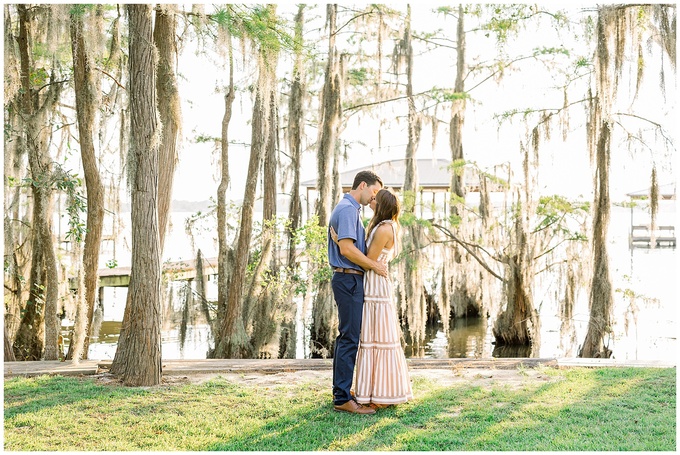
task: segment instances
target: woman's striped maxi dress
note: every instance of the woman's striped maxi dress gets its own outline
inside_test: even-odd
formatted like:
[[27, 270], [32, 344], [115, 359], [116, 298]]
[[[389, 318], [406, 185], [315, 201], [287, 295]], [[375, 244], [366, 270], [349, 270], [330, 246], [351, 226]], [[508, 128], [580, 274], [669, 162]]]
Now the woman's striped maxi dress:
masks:
[[[364, 275], [364, 291], [365, 295], [360, 340], [356, 365], [355, 397], [357, 402], [363, 404], [372, 403], [389, 405], [403, 403], [413, 398], [410, 378], [404, 353], [400, 341], [400, 330], [397, 320], [396, 307], [393, 298], [392, 284], [389, 278], [381, 277], [370, 269]], [[383, 249], [377, 261], [386, 263], [396, 255], [396, 244], [397, 238], [394, 224], [390, 219], [381, 223], [391, 223], [394, 233], [395, 245], [390, 249]], [[367, 243], [369, 247], [378, 226], [372, 230]]]

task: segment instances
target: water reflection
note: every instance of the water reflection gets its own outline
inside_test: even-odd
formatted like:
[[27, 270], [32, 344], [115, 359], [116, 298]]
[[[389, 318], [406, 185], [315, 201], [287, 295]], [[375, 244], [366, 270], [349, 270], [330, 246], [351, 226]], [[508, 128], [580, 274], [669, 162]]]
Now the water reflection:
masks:
[[447, 334], [442, 331], [440, 324], [426, 326], [426, 337], [428, 341], [425, 346], [419, 347], [408, 343], [405, 350], [407, 357], [432, 358], [478, 358], [490, 356], [490, 350], [484, 341], [487, 335], [487, 320], [483, 318], [463, 318], [453, 321]]
[[[185, 343], [181, 345], [178, 328], [173, 328], [161, 331], [162, 359], [205, 359], [211, 344], [211, 337], [210, 328], [207, 324], [188, 326]], [[120, 334], [122, 322], [118, 321], [102, 321], [98, 336], [92, 338], [88, 352], [88, 358], [100, 360], [110, 360], [114, 358]], [[65, 354], [68, 350], [72, 326], [64, 325], [61, 330], [64, 341]]]
[[478, 358], [501, 357], [531, 357], [531, 347], [517, 346], [503, 346], [495, 347], [492, 343], [491, 325], [487, 318], [463, 318], [455, 320], [446, 334], [441, 330], [441, 324], [431, 325], [426, 328], [426, 336], [428, 340], [425, 346], [419, 347], [412, 344], [407, 344], [405, 350], [407, 357], [416, 358]]

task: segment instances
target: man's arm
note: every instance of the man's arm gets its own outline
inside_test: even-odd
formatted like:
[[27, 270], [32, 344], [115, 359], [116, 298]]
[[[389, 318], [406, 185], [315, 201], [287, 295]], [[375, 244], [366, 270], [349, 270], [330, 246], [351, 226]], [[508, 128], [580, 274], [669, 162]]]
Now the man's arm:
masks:
[[371, 259], [362, 253], [355, 245], [353, 239], [349, 238], [344, 238], [338, 242], [340, 253], [353, 263], [358, 265], [365, 270], [372, 270], [384, 277], [388, 277], [388, 273], [387, 266], [384, 264]]

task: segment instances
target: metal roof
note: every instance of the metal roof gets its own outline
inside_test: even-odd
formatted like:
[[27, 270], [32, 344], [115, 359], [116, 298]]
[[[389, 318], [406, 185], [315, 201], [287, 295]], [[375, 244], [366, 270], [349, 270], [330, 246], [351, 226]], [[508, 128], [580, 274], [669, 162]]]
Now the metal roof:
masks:
[[[662, 199], [670, 200], [668, 199], [676, 200], [676, 185], [673, 181], [673, 183], [663, 184], [665, 185], [659, 185], [659, 197]], [[651, 187], [645, 189], [636, 191], [634, 192], [625, 194], [632, 199], [642, 199], [649, 198], [651, 191]]]
[[[406, 167], [406, 159], [399, 159], [379, 163], [343, 172], [340, 175], [340, 180], [343, 188], [351, 188], [356, 174], [361, 171], [366, 170], [371, 170], [378, 174], [382, 180], [384, 187], [389, 187], [395, 190], [400, 190], [403, 186]], [[451, 172], [448, 167], [452, 161], [443, 159], [417, 159], [418, 181], [418, 187], [428, 189], [449, 189], [451, 178]], [[316, 178], [301, 183], [301, 185], [310, 189], [315, 189], [317, 184]]]

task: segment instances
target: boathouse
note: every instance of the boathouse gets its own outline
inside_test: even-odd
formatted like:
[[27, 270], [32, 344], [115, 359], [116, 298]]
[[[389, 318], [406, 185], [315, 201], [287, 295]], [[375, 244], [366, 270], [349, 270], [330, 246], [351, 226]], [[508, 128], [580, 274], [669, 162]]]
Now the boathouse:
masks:
[[628, 193], [630, 210], [630, 225], [629, 244], [630, 248], [639, 248], [676, 247], [675, 220], [676, 209], [675, 205], [676, 197], [676, 187], [675, 182], [659, 186], [658, 210], [655, 228], [651, 224], [651, 187], [641, 190]]
[[[451, 161], [446, 159], [417, 159], [416, 163], [418, 176], [417, 183], [419, 190], [419, 217], [424, 218], [434, 218], [435, 214], [446, 217], [449, 213], [449, 192], [451, 181], [452, 170], [450, 169]], [[406, 172], [406, 159], [396, 159], [354, 169], [340, 173], [340, 182], [343, 194], [350, 191], [356, 174], [364, 170], [371, 170], [378, 174], [382, 180], [384, 187], [389, 188], [398, 193], [402, 191]], [[311, 202], [317, 200], [317, 179], [312, 179], [301, 183], [302, 187], [306, 189], [306, 213], [308, 218], [315, 210]], [[479, 193], [479, 176], [476, 170], [470, 166], [466, 166], [464, 173], [464, 184], [468, 194]], [[497, 185], [489, 182], [491, 192], [498, 192], [503, 190]]]

